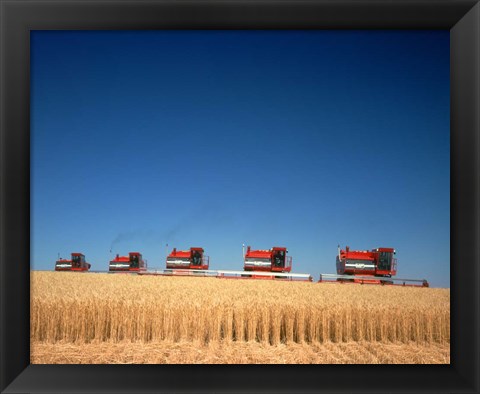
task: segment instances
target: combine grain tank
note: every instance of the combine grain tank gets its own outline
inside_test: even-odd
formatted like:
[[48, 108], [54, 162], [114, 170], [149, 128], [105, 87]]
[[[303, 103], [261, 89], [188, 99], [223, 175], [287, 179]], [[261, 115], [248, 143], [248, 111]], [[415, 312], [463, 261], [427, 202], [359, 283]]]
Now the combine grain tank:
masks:
[[92, 265], [85, 261], [85, 256], [81, 253], [71, 253], [71, 260], [65, 259], [60, 259], [56, 262], [55, 267], [55, 271], [88, 271]]

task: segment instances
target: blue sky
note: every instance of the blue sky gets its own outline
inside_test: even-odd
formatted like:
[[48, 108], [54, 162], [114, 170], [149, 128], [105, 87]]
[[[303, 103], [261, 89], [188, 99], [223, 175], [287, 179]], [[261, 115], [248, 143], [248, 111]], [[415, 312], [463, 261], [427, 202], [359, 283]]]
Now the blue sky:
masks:
[[397, 251], [399, 277], [428, 279], [433, 286], [449, 287], [450, 246], [449, 33], [444, 31], [330, 31], [143, 31], [89, 32], [36, 31], [31, 33], [31, 264], [33, 269], [53, 269], [58, 253], [64, 258], [76, 250], [84, 253], [94, 270], [107, 270], [111, 256], [140, 250], [151, 268], [165, 268], [165, 245], [182, 249], [201, 245], [210, 256], [211, 268], [242, 270], [242, 243], [261, 249], [285, 245], [293, 259], [293, 271], [313, 274], [334, 273], [337, 244], [360, 250], [393, 246]]

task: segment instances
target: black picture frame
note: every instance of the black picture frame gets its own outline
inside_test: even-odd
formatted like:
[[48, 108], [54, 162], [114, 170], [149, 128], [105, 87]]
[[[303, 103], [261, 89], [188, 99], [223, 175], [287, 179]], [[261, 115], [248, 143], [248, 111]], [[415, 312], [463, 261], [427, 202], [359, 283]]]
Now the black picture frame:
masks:
[[[1, 54], [1, 135], [0, 278], [0, 389], [2, 393], [167, 392], [395, 392], [478, 393], [480, 389], [478, 373], [480, 369], [479, 332], [479, 237], [480, 73], [480, 6], [477, 1], [465, 0], [368, 0], [261, 0], [202, 0], [192, 1], [176, 0], [114, 0], [92, 1], [0, 0]], [[30, 168], [29, 39], [31, 30], [56, 29], [74, 30], [157, 29], [449, 29], [451, 42], [451, 319], [451, 365], [406, 366], [304, 365], [300, 366], [256, 365], [233, 366], [183, 365], [126, 365], [29, 365]]]

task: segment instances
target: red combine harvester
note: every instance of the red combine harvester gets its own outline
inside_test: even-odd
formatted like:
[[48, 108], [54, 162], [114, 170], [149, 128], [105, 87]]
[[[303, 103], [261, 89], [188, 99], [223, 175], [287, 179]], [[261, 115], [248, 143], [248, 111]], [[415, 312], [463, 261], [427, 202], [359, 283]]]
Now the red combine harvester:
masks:
[[348, 246], [342, 251], [338, 246], [338, 254], [336, 258], [337, 274], [320, 274], [320, 278], [319, 282], [324, 282], [333, 281], [345, 283], [375, 284], [386, 285], [398, 285], [405, 286], [426, 287], [430, 286], [425, 279], [404, 279], [394, 278], [397, 272], [397, 260], [395, 257], [395, 249], [391, 248], [379, 248], [363, 251], [351, 250]]
[[273, 247], [268, 250], [251, 250], [251, 246], [248, 246], [244, 258], [244, 271], [263, 271], [285, 273], [291, 272], [292, 264], [292, 257], [285, 254], [289, 253], [285, 247]]
[[230, 271], [219, 271], [219, 277], [236, 277], [254, 279], [264, 279], [297, 280], [312, 281], [312, 277], [308, 274], [301, 274], [291, 273], [292, 265], [292, 256], [287, 256], [288, 250], [284, 247], [273, 247], [267, 250], [252, 250], [249, 245], [244, 255], [244, 272]]
[[184, 251], [177, 251], [175, 247], [166, 259], [166, 269], [179, 269], [202, 270], [209, 270], [209, 257], [204, 255], [204, 249], [199, 247], [192, 247], [188, 250]]
[[128, 256], [120, 256], [117, 254], [115, 258], [109, 262], [109, 272], [138, 272], [146, 270], [147, 266], [145, 261], [143, 259], [141, 253], [137, 252], [130, 252]]
[[88, 271], [92, 265], [85, 261], [85, 256], [81, 253], [71, 253], [71, 260], [63, 259], [60, 258], [55, 265], [55, 271]]

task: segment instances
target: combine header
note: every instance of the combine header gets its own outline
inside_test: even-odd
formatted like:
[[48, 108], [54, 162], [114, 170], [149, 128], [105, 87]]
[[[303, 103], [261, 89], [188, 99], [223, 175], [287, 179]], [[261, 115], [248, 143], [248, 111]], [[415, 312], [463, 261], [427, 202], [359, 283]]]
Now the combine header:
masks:
[[394, 285], [423, 287], [428, 287], [429, 285], [425, 279], [404, 279], [394, 278], [397, 271], [397, 260], [394, 256], [396, 252], [393, 248], [378, 248], [367, 251], [352, 251], [348, 246], [342, 251], [338, 246], [338, 254], [336, 258], [337, 275], [331, 274], [320, 274], [319, 282], [331, 282], [352, 283], [367, 284]]
[[120, 256], [117, 254], [115, 258], [109, 262], [109, 272], [140, 272], [146, 270], [147, 266], [145, 261], [143, 259], [141, 253], [137, 252], [130, 252], [128, 256]]
[[85, 256], [81, 253], [71, 253], [71, 260], [63, 259], [60, 258], [55, 265], [55, 271], [88, 271], [92, 265], [85, 261]]

